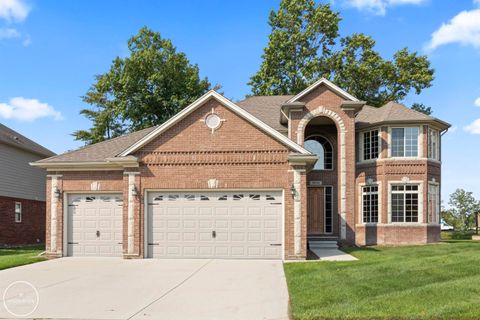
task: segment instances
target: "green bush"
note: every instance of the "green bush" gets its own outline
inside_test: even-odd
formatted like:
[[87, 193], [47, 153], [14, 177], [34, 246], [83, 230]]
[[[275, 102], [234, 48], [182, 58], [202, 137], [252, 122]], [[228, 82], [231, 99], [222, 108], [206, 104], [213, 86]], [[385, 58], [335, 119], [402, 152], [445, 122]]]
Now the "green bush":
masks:
[[442, 231], [441, 234], [441, 239], [444, 240], [470, 240], [472, 239], [472, 235], [476, 233], [473, 231]]

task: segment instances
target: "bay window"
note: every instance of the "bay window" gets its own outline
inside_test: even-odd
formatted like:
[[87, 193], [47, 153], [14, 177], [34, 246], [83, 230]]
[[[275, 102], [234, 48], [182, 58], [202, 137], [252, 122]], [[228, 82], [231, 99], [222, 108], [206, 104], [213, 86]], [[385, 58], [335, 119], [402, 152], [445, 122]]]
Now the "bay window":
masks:
[[432, 223], [437, 224], [439, 223], [440, 207], [440, 196], [439, 192], [440, 188], [438, 184], [429, 183], [428, 188], [428, 223]]
[[411, 223], [415, 223], [419, 222], [419, 185], [409, 184], [401, 184], [397, 185], [391, 185], [391, 222]]
[[377, 159], [379, 155], [379, 130], [370, 130], [372, 131], [363, 132], [362, 135], [363, 158], [362, 160], [368, 160]]
[[406, 127], [404, 128], [391, 128], [391, 157], [417, 157], [418, 155], [419, 127]]
[[378, 185], [371, 185], [367, 186], [362, 186], [362, 203], [363, 223], [378, 223], [378, 210], [379, 204], [378, 189]]
[[436, 130], [429, 128], [428, 133], [428, 158], [436, 160], [439, 160], [439, 134], [438, 130]]

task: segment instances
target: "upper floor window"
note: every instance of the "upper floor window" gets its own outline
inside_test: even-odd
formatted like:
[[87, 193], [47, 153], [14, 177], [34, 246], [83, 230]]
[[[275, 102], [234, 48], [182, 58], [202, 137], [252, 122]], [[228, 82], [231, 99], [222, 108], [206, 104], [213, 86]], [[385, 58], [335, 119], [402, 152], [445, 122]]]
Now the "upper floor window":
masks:
[[405, 184], [406, 185], [400, 184], [402, 185], [391, 185], [391, 222], [412, 222], [416, 223], [419, 219], [419, 185]]
[[17, 223], [21, 223], [22, 221], [22, 203], [20, 202], [15, 202], [15, 222]]
[[328, 140], [321, 136], [311, 136], [305, 141], [304, 146], [307, 150], [315, 154], [319, 158], [314, 167], [313, 170], [328, 170], [333, 169], [333, 150], [332, 146]]
[[404, 128], [391, 128], [391, 157], [417, 157], [418, 155], [419, 127], [406, 127]]
[[428, 134], [428, 158], [438, 160], [439, 158], [439, 134], [438, 130], [430, 129], [429, 127]]
[[362, 133], [363, 145], [363, 159], [361, 160], [368, 160], [377, 159], [379, 155], [379, 131], [377, 130], [372, 130], [370, 131], [364, 132]]

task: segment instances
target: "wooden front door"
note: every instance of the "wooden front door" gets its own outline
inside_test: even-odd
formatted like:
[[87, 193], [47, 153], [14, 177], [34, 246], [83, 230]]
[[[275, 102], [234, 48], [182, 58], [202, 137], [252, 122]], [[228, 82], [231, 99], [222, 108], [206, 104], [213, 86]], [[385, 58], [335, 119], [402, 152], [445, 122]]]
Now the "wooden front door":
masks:
[[307, 197], [307, 234], [311, 235], [332, 234], [333, 228], [333, 218], [332, 195], [332, 187], [309, 187]]

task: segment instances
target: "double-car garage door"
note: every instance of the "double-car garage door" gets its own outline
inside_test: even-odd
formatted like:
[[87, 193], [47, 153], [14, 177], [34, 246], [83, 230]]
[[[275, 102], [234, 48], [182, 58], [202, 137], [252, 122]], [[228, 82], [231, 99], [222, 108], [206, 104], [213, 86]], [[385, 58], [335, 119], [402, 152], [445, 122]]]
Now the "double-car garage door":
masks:
[[[281, 192], [250, 191], [240, 192], [208, 192], [193, 191], [191, 192], [148, 192], [147, 199], [148, 203], [145, 214], [145, 240], [146, 256], [154, 258], [221, 258], [252, 259], [282, 259], [282, 212], [283, 204]], [[67, 242], [67, 254], [75, 256], [122, 256], [122, 210], [123, 200], [121, 194], [71, 194], [68, 199]]]

